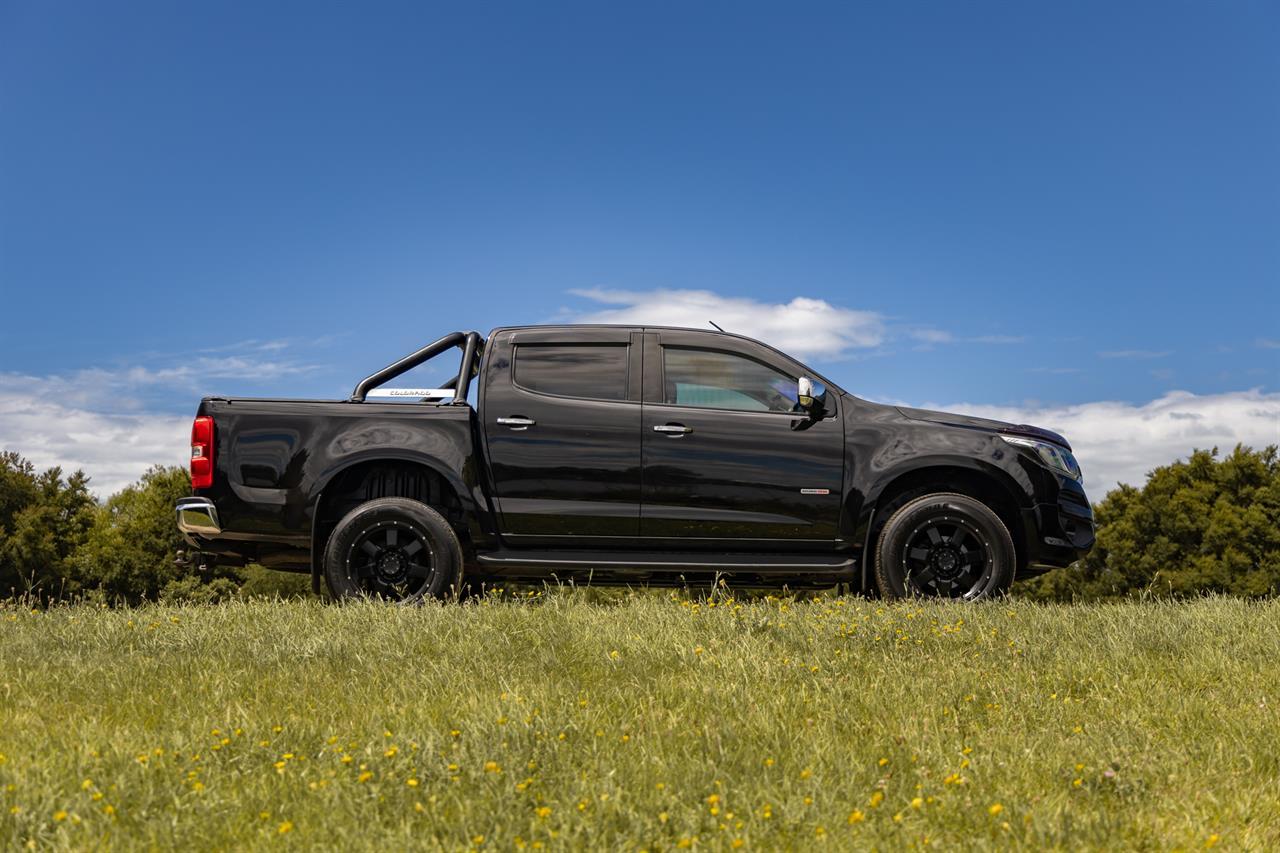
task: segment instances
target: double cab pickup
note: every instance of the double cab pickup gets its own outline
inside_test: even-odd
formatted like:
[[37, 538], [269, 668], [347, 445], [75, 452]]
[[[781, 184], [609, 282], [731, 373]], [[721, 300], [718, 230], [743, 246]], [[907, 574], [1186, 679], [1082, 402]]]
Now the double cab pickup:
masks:
[[[403, 601], [464, 595], [486, 584], [556, 580], [612, 584], [818, 587], [839, 585], [888, 598], [922, 596], [973, 600], [999, 595], [1017, 579], [1073, 563], [1094, 545], [1094, 523], [1079, 467], [1064, 436], [1041, 428], [870, 402], [848, 393], [790, 356], [751, 338], [709, 330], [584, 325], [499, 328], [483, 338], [476, 332], [453, 332], [359, 382], [349, 399], [329, 401], [208, 397], [201, 401], [191, 435], [192, 496], [177, 503], [177, 522], [197, 563], [258, 563], [269, 568], [310, 573], [317, 593], [323, 583], [336, 598], [367, 596]], [[460, 352], [458, 367], [434, 388], [390, 387], [387, 383], [447, 352]]]

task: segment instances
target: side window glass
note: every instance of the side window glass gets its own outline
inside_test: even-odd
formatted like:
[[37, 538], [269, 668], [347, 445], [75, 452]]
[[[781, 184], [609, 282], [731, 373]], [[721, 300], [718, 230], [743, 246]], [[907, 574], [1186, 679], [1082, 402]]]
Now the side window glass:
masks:
[[627, 394], [628, 344], [587, 344], [563, 345], [517, 344], [515, 349], [513, 373], [515, 384], [528, 390], [567, 397], [608, 400], [626, 400]]
[[797, 379], [749, 358], [718, 351], [663, 347], [664, 376], [664, 402], [693, 407], [754, 411], [792, 412], [798, 410]]

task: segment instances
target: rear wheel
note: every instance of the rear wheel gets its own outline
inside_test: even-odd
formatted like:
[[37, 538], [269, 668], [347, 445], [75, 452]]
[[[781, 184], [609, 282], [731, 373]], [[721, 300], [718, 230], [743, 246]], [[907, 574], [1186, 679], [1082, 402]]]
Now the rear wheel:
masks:
[[324, 554], [325, 577], [335, 599], [370, 597], [399, 602], [414, 602], [430, 597], [443, 599], [456, 593], [461, 582], [462, 550], [456, 535], [446, 520], [429, 506], [412, 499], [393, 497], [368, 501], [351, 510], [338, 524], [330, 538]]
[[892, 515], [880, 534], [876, 555], [876, 579], [881, 594], [888, 599], [918, 596], [952, 599], [975, 600], [992, 597], [1007, 590], [1012, 581], [1016, 556], [1011, 536], [1001, 520], [986, 504], [964, 495], [941, 493], [922, 496], [905, 504]]

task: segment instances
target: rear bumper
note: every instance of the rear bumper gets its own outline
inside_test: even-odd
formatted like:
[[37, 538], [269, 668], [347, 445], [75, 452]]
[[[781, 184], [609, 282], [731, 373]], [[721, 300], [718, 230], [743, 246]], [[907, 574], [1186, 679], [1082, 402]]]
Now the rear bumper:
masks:
[[175, 507], [177, 526], [189, 541], [194, 537], [210, 538], [219, 536], [222, 531], [217, 511], [212, 501], [206, 498], [193, 497], [179, 500]]

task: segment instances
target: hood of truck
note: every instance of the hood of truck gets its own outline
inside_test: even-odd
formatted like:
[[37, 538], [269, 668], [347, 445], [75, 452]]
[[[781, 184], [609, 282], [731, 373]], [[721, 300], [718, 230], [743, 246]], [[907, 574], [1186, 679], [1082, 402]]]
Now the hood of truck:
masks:
[[912, 420], [922, 421], [963, 428], [985, 430], [1003, 434], [1020, 436], [1055, 443], [1068, 450], [1072, 450], [1064, 436], [1053, 431], [1027, 424], [1017, 424], [991, 419], [940, 411], [900, 407], [896, 407], [899, 413]]

